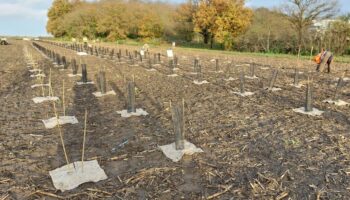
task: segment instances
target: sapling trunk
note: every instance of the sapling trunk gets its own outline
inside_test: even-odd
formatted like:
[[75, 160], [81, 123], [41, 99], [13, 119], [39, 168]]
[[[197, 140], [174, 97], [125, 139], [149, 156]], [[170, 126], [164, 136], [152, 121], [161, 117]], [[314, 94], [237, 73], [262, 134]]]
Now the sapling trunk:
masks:
[[39, 77], [41, 81], [40, 80], [41, 83], [42, 95], [44, 98], [45, 94], [44, 85], [43, 86], [44, 82], [44, 77]]
[[197, 77], [197, 81], [200, 82], [202, 81], [202, 71], [201, 66], [202, 65], [198, 64], [196, 73]]
[[339, 94], [343, 85], [343, 77], [340, 77], [338, 80], [334, 95], [334, 99], [335, 101], [339, 100]]
[[132, 81], [128, 82], [128, 86], [127, 89], [128, 93], [127, 104], [127, 112], [130, 113], [134, 113], [136, 112], [135, 103], [135, 86], [134, 82], [130, 82]]
[[110, 59], [113, 60], [114, 56], [114, 48], [110, 53]]
[[72, 73], [73, 75], [77, 75], [78, 67], [75, 59], [72, 59], [72, 64], [71, 62], [72, 68]]
[[83, 83], [87, 83], [88, 82], [87, 73], [87, 69], [86, 64], [85, 64], [80, 65], [82, 66], [82, 81]]
[[151, 59], [149, 59], [148, 66], [149, 69], [153, 68], [152, 67], [152, 63]]
[[175, 146], [176, 150], [183, 150], [184, 148], [184, 139], [185, 141], [184, 134], [184, 119], [183, 121], [184, 116], [183, 105], [182, 106], [175, 104], [177, 105], [172, 104], [172, 117], [174, 130], [175, 138]]
[[67, 61], [65, 56], [62, 56], [62, 64], [64, 69], [67, 69]]
[[176, 56], [174, 56], [173, 68], [176, 68], [178, 64], [178, 57]]
[[199, 59], [196, 58], [194, 61], [194, 72], [197, 73], [198, 71]]
[[277, 77], [278, 71], [276, 70], [275, 69], [272, 73], [270, 80], [269, 87], [268, 89], [272, 90], [274, 87], [275, 82]]
[[100, 71], [99, 74], [98, 79], [99, 83], [98, 83], [100, 88], [101, 94], [105, 94], [106, 92], [106, 84], [105, 71]]
[[226, 76], [230, 77], [232, 69], [231, 69], [233, 65], [233, 62], [231, 62], [231, 63], [227, 65], [226, 70], [225, 74], [226, 72]]
[[215, 66], [216, 72], [219, 72], [220, 68], [219, 70], [219, 59], [215, 59]]
[[120, 61], [121, 63], [121, 53], [120, 51], [117, 55], [119, 63]]
[[51, 78], [52, 74], [51, 68], [50, 67], [49, 74], [49, 84], [48, 82], [49, 86], [49, 97], [53, 96], [52, 92], [51, 94], [51, 89], [50, 89], [52, 86], [52, 82]]
[[62, 102], [63, 112], [63, 116], [66, 116], [65, 103], [65, 83], [63, 79], [62, 84]]
[[58, 66], [62, 65], [61, 60], [61, 58], [59, 54], [56, 54], [56, 62]]
[[245, 93], [245, 77], [244, 72], [241, 72], [240, 75], [240, 93], [243, 94]]
[[249, 65], [251, 66], [250, 67], [251, 77], [255, 77], [255, 64], [253, 63]]
[[85, 113], [84, 126], [83, 140], [82, 155], [82, 168], [83, 166], [84, 161], [85, 149], [86, 136], [87, 128], [87, 109], [85, 109]]
[[305, 112], [309, 112], [313, 111], [313, 98], [312, 83], [311, 81], [308, 81], [306, 91], [306, 97], [305, 108]]
[[[67, 153], [65, 146], [64, 140], [63, 138], [63, 134], [60, 123], [59, 122], [59, 118], [58, 113], [56, 108], [56, 104], [54, 100], [53, 103], [53, 105], [55, 117], [57, 121], [56, 121], [60, 137], [61, 143], [63, 150], [65, 158], [67, 164], [68, 166], [70, 162], [69, 161]], [[52, 87], [50, 86], [51, 93], [53, 93]]]
[[299, 84], [299, 72], [297, 68], [295, 68], [294, 79], [294, 86], [298, 86]]
[[171, 71], [175, 68], [173, 66], [174, 60], [173, 59], [169, 59], [168, 63], [169, 61], [168, 66]]

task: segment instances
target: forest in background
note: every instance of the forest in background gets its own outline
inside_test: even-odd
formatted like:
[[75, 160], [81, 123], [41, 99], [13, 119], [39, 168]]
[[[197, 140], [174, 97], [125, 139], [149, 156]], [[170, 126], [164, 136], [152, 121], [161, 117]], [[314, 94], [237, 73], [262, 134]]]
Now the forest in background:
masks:
[[[278, 9], [258, 8], [253, 9], [246, 7], [244, 0], [190, 0], [182, 4], [175, 4], [142, 0], [101, 0], [97, 2], [88, 2], [80, 0], [54, 0], [48, 14], [47, 31], [55, 37], [68, 39], [75, 38], [79, 39], [86, 37], [91, 40], [96, 40], [112, 42], [122, 42], [126, 40], [133, 40], [155, 44], [176, 41], [179, 46], [194, 47], [255, 52], [296, 54], [310, 54], [311, 48], [316, 54], [323, 46], [339, 55], [350, 54], [350, 15], [336, 16], [338, 9], [338, 0], [285, 0], [285, 4]], [[321, 30], [313, 28], [315, 20], [335, 19], [325, 28]]]

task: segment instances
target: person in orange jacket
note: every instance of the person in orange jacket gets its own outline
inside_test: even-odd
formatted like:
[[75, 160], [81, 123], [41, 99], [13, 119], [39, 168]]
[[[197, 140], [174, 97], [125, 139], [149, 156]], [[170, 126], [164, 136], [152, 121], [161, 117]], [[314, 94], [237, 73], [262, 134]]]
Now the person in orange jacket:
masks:
[[318, 54], [314, 59], [317, 64], [316, 71], [319, 72], [322, 68], [327, 66], [327, 73], [330, 73], [331, 68], [331, 64], [333, 60], [333, 55], [330, 51], [323, 49], [322, 49], [321, 53]]

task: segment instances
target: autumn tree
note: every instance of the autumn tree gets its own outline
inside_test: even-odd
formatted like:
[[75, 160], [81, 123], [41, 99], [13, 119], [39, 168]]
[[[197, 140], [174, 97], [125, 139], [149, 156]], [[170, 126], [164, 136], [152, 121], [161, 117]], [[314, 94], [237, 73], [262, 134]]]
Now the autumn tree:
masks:
[[119, 2], [114, 2], [111, 1], [107, 2], [102, 2], [102, 3], [98, 5], [99, 20], [97, 22], [97, 30], [100, 36], [104, 37], [105, 38], [110, 41], [113, 41], [126, 38], [128, 34], [128, 30], [130, 22], [130, 13], [128, 12], [124, 12], [127, 10], [127, 6], [123, 3]]
[[291, 23], [297, 34], [298, 42], [298, 46], [300, 50], [303, 38], [303, 33], [306, 29], [312, 25], [314, 20], [319, 20], [326, 19], [331, 17], [335, 14], [338, 9], [338, 0], [287, 0], [287, 3], [285, 7], [284, 11], [289, 17]]
[[237, 2], [231, 1], [222, 1], [217, 7], [225, 8], [220, 16], [220, 14], [216, 17], [215, 24], [213, 31], [214, 38], [220, 43], [224, 44], [225, 49], [232, 49], [234, 40], [235, 38], [246, 31], [249, 26], [251, 22], [252, 14], [253, 14], [251, 10], [244, 7], [244, 1], [235, 1]]
[[64, 16], [63, 20], [64, 22], [61, 26], [61, 27], [65, 32], [65, 36], [73, 38], [81, 38], [86, 37], [90, 39], [95, 39], [98, 35], [97, 25], [98, 13], [96, 7], [88, 3], [84, 3], [76, 7], [69, 13]]
[[172, 40], [175, 36], [176, 38], [176, 23], [173, 17], [177, 7], [177, 5], [172, 4], [161, 1], [157, 1], [159, 2], [150, 3], [147, 5], [149, 9], [156, 18], [154, 19], [158, 22], [155, 24], [161, 25], [160, 30], [161, 30], [161, 34], [159, 34], [160, 37], [157, 36], [156, 38], [161, 38], [167, 40]]
[[194, 14], [194, 19], [193, 19], [195, 27], [195, 29], [194, 30], [199, 33], [203, 36], [203, 42], [207, 45], [212, 37], [213, 37], [214, 33], [212, 33], [212, 30], [215, 24], [215, 19], [216, 11], [213, 5], [213, 0], [206, 1], [202, 0], [200, 0], [200, 2], [195, 6], [199, 6]]
[[137, 33], [138, 37], [145, 39], [161, 38], [163, 34], [163, 26], [160, 20], [157, 16], [157, 15], [150, 11], [143, 12], [142, 15], [138, 21], [137, 28]]
[[252, 11], [244, 6], [244, 0], [200, 0], [197, 5], [198, 7], [196, 12], [194, 15], [194, 23], [196, 31], [203, 35], [204, 43], [206, 44], [210, 41], [212, 47], [215, 38], [219, 43], [224, 43], [226, 49], [232, 47], [233, 39], [246, 30], [250, 24], [252, 15]]
[[164, 22], [161, 18], [172, 11], [164, 4], [140, 1], [136, 0], [132, 1], [114, 0], [105, 0], [96, 2], [92, 2], [75, 0], [55, 0], [49, 12], [49, 21], [47, 25], [48, 32], [52, 33], [53, 36], [58, 37], [79, 37], [77, 38], [87, 37], [91, 39], [100, 38], [112, 41], [129, 38], [138, 39], [145, 39], [162, 38], [164, 31]]
[[48, 20], [46, 28], [48, 33], [51, 33], [53, 36], [58, 37], [64, 36], [65, 32], [65, 31], [62, 27], [64, 22], [63, 20], [64, 16], [72, 10], [73, 6], [75, 3], [79, 3], [79, 1], [72, 1], [72, 2], [68, 0], [54, 0], [52, 5], [48, 12]]
[[128, 30], [129, 34], [127, 35], [131, 38], [140, 39], [151, 39], [158, 38], [162, 37], [163, 33], [163, 25], [157, 12], [152, 11], [153, 7], [152, 8], [152, 3], [143, 3], [138, 1], [132, 2], [128, 2], [127, 7], [128, 13], [132, 14], [128, 18], [128, 24], [129, 28]]
[[187, 41], [188, 42], [192, 41], [194, 34], [194, 25], [193, 14], [196, 12], [197, 8], [196, 4], [192, 0], [188, 0], [187, 3], [181, 4], [176, 10], [173, 16], [175, 23], [175, 28], [177, 33], [179, 37]]

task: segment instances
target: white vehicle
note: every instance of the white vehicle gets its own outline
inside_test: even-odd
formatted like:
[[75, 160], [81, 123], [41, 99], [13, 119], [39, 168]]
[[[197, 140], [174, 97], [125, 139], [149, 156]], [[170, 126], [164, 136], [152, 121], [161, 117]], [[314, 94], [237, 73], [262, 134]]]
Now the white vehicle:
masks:
[[8, 45], [7, 38], [1, 38], [0, 43], [0, 45]]

